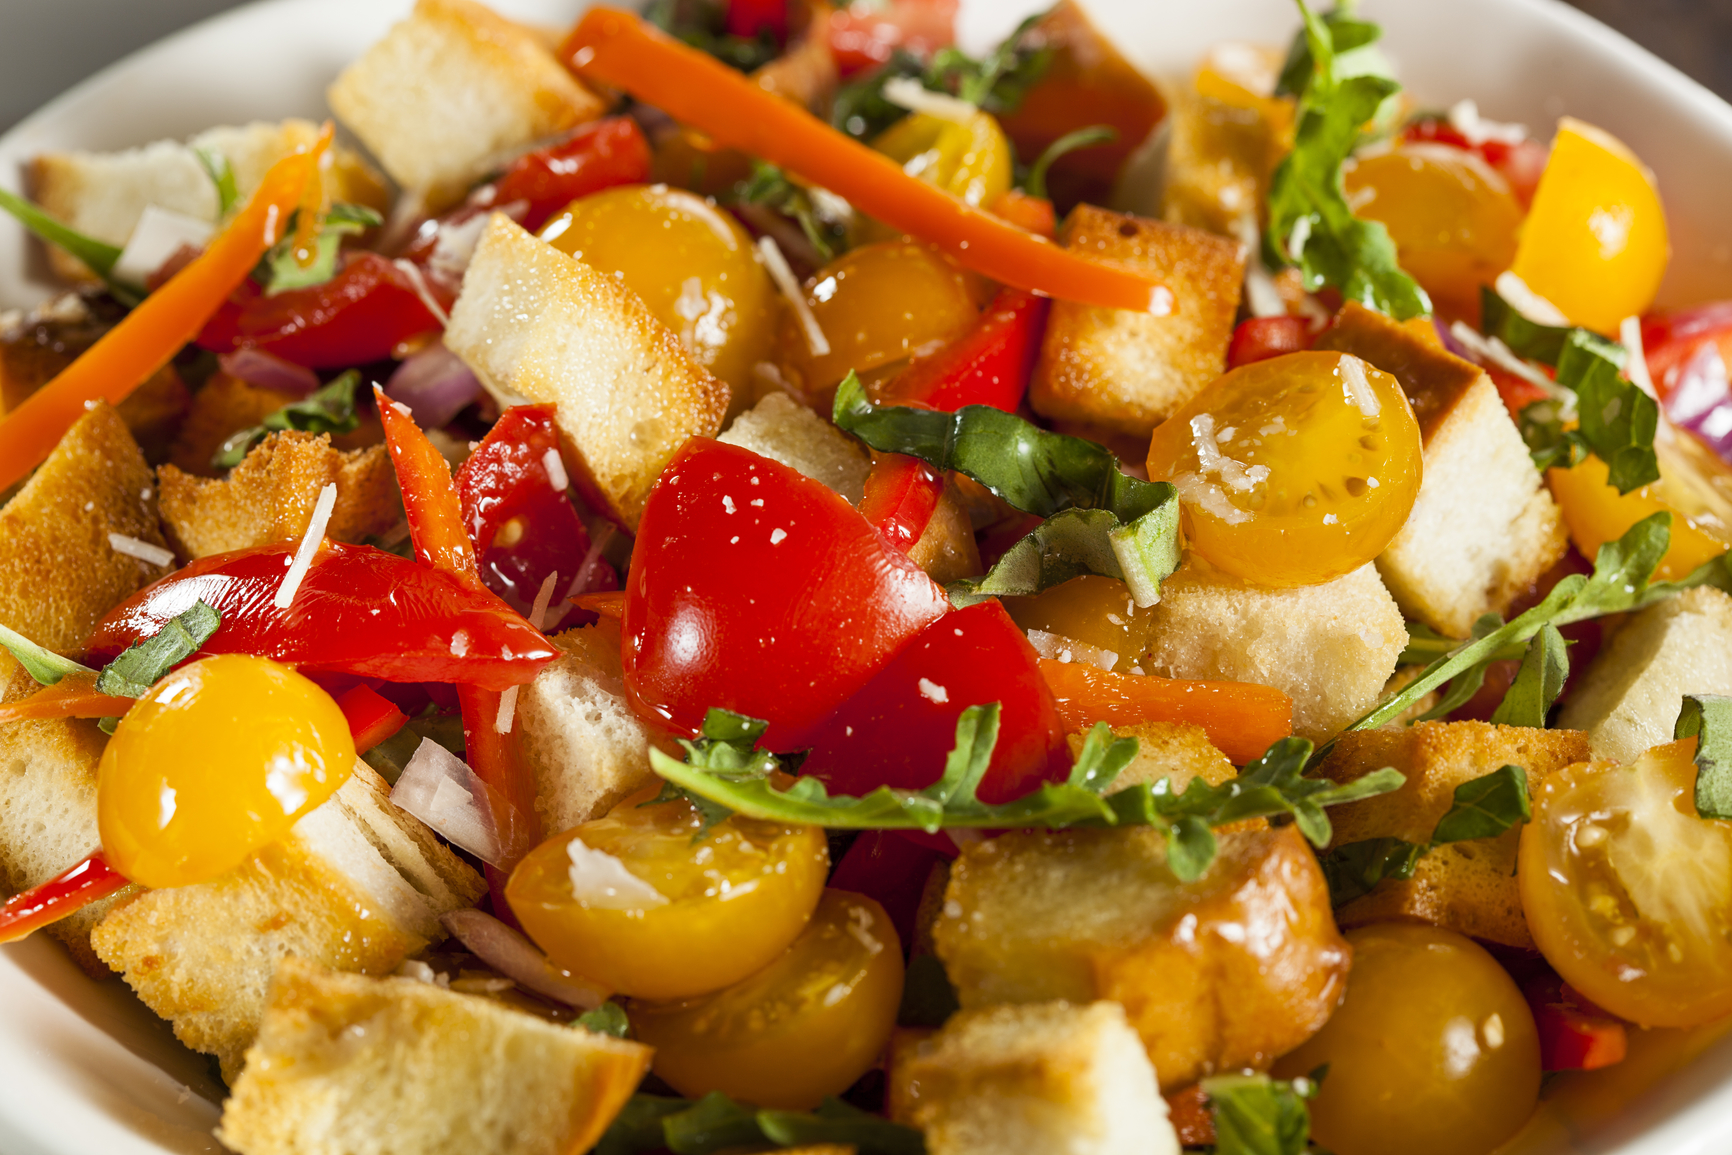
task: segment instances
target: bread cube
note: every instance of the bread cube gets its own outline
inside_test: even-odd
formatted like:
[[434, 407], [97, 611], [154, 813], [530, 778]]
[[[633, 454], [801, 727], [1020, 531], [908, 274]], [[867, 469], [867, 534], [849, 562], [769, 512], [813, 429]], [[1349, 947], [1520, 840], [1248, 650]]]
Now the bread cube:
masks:
[[343, 71], [326, 92], [335, 116], [360, 139], [401, 187], [428, 195], [435, 204], [458, 199], [469, 185], [512, 153], [601, 115], [606, 104], [576, 79], [535, 34], [471, 0], [418, 0], [411, 14]]
[[1400, 612], [1371, 565], [1329, 582], [1311, 586], [1276, 589], [1252, 586], [1193, 559], [1163, 582], [1147, 654], [1139, 662], [1145, 672], [1175, 678], [1250, 682], [1278, 688], [1293, 698], [1293, 733], [1317, 743], [1327, 740], [1374, 706], [1409, 638]]
[[1103, 1001], [1082, 1005], [1059, 1001], [1026, 1005], [1007, 1005], [960, 1012], [932, 1037], [916, 1043], [892, 1075], [901, 1088], [891, 1091], [911, 1123], [922, 1128], [930, 1155], [1163, 1155], [1179, 1153], [1179, 1144], [1142, 1043], [1119, 1004]]
[[562, 655], [519, 692], [515, 731], [518, 746], [536, 781], [536, 809], [546, 833], [563, 832], [606, 813], [628, 796], [656, 781], [648, 759], [653, 737], [630, 707], [624, 689], [619, 622], [604, 618], [596, 624], [558, 634], [551, 639]]
[[1350, 954], [1332, 919], [1326, 887], [1314, 855], [1294, 827], [1220, 834], [1218, 856], [1200, 879], [1182, 884], [1167, 867], [1165, 834], [1146, 828], [1011, 833], [967, 847], [953, 865], [943, 913], [933, 932], [940, 956], [966, 1011], [1004, 1003], [1118, 1001], [1141, 1038], [1165, 1091], [1181, 1087], [1211, 1073], [1266, 1065], [1310, 1036], [1328, 1019], [1344, 989]]
[[564, 1155], [590, 1150], [624, 1105], [649, 1066], [649, 1047], [543, 1019], [492, 1001], [410, 978], [371, 978], [332, 970], [289, 956], [276, 969], [258, 1038], [224, 1108], [218, 1138], [241, 1155], [354, 1155], [361, 1152], [412, 1152], [418, 1155]]
[[909, 551], [909, 557], [940, 585], [982, 574], [986, 569], [981, 559], [968, 504], [957, 482], [958, 474], [950, 474], [931, 518], [921, 536]]
[[346, 971], [386, 975], [408, 956], [445, 936], [438, 915], [472, 905], [486, 891], [482, 878], [416, 820], [390, 803], [388, 786], [367, 766], [357, 761], [353, 775], [331, 799], [302, 818], [288, 835], [215, 880], [181, 887], [142, 891], [116, 906], [93, 930], [90, 941], [99, 958], [123, 975], [147, 1007], [171, 1022], [176, 1036], [190, 1048], [217, 1056], [226, 1080], [235, 1080], [264, 1015], [269, 983], [279, 961], [290, 954]]
[[[1369, 839], [1393, 837], [1420, 844], [1428, 842], [1438, 821], [1450, 810], [1456, 787], [1513, 763], [1527, 771], [1530, 791], [1535, 791], [1548, 774], [1589, 758], [1587, 738], [1579, 730], [1547, 730], [1466, 722], [1421, 722], [1407, 729], [1342, 734], [1316, 774], [1342, 783], [1390, 765], [1407, 776], [1399, 791], [1330, 809], [1334, 847]], [[1515, 874], [1519, 827], [1493, 839], [1445, 844], [1420, 859], [1410, 880], [1384, 879], [1371, 893], [1347, 903], [1335, 913], [1343, 928], [1392, 919], [1422, 921], [1503, 946], [1533, 951]]]
[[753, 407], [736, 418], [717, 440], [741, 447], [776, 461], [824, 484], [858, 507], [872, 460], [860, 444], [808, 408], [782, 392], [768, 394]]
[[[1237, 776], [1238, 771], [1221, 751], [1211, 744], [1203, 728], [1189, 723], [1144, 722], [1112, 729], [1113, 738], [1135, 738], [1138, 743], [1138, 754], [1119, 774], [1105, 792], [1110, 793], [1167, 779], [1175, 792], [1182, 792], [1191, 780], [1199, 777], [1212, 786]], [[1067, 736], [1073, 758], [1080, 754], [1088, 733], [1084, 731]]]
[[1652, 746], [1671, 741], [1684, 694], [1732, 695], [1732, 597], [1712, 587], [1700, 587], [1653, 605], [1631, 618], [1614, 634], [1565, 701], [1558, 719], [1559, 725], [1585, 731], [1594, 756], [1630, 763]]
[[[81, 233], [124, 248], [146, 207], [153, 206], [215, 224], [221, 207], [215, 185], [194, 150], [211, 149], [227, 159], [242, 201], [253, 193], [274, 161], [316, 141], [320, 127], [302, 119], [211, 128], [184, 143], [167, 140], [113, 153], [68, 152], [43, 154], [31, 161], [27, 174], [31, 194], [49, 214]], [[350, 149], [334, 148], [332, 165], [323, 172], [327, 195], [334, 201], [362, 204], [383, 211], [390, 201], [382, 179]], [[55, 272], [68, 279], [95, 280], [94, 275], [78, 260], [55, 246], [48, 251]]]
[[1095, 307], [1055, 300], [1029, 390], [1029, 403], [1042, 417], [1108, 428], [1146, 443], [1153, 429], [1223, 372], [1244, 275], [1244, 256], [1238, 243], [1197, 229], [1118, 214], [1086, 204], [1078, 206], [1067, 219], [1058, 238], [1068, 248], [1104, 262], [1157, 276], [1173, 295], [1173, 309], [1168, 315]]
[[693, 360], [675, 335], [653, 316], [639, 298], [617, 280], [533, 237], [505, 216], [493, 214], [470, 263], [444, 339], [501, 403], [555, 402], [569, 474], [593, 506], [627, 529], [634, 532], [653, 484], [673, 455], [691, 436], [715, 437], [728, 405], [729, 389]]
[[1172, 106], [1161, 214], [1165, 220], [1231, 236], [1238, 221], [1262, 217], [1271, 174], [1292, 143], [1292, 109], [1288, 101], [1222, 84], [1217, 57], [1231, 53], [1273, 80], [1282, 63], [1278, 50], [1243, 44], [1220, 45], [1199, 71], [1196, 85], [1186, 86]]
[[1565, 554], [1568, 538], [1559, 512], [1491, 379], [1480, 369], [1382, 315], [1350, 301], [1315, 346], [1353, 354], [1398, 378], [1412, 406], [1423, 440], [1423, 481], [1408, 521], [1376, 562], [1385, 583], [1404, 613], [1452, 637], [1467, 637], [1476, 618], [1487, 612], [1500, 612]]
[[299, 537], [305, 533], [320, 494], [328, 483], [337, 485], [337, 499], [325, 533], [334, 540], [353, 543], [391, 529], [403, 514], [393, 466], [383, 445], [345, 453], [332, 448], [329, 435], [290, 431], [272, 434], [252, 449], [224, 480], [194, 477], [169, 464], [158, 469], [161, 511], [168, 541], [181, 557], [191, 559]]

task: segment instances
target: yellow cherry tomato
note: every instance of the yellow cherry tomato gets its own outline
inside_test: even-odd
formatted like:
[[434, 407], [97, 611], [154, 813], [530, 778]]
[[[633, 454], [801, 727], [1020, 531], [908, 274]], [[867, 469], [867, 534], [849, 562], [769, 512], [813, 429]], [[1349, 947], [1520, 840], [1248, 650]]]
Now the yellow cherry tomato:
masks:
[[765, 1108], [807, 1109], [845, 1090], [878, 1061], [893, 1028], [903, 985], [903, 960], [898, 936], [882, 908], [868, 897], [827, 889], [808, 927], [780, 958], [748, 979], [708, 997], [677, 1004], [632, 1004], [630, 1016], [637, 1038], [655, 1048], [653, 1071], [682, 1094], [694, 1098], [717, 1090]]
[[755, 255], [751, 239], [736, 221], [705, 198], [664, 184], [612, 188], [579, 199], [548, 221], [541, 231], [541, 238], [601, 271], [617, 275], [681, 341], [697, 360], [742, 396], [755, 363], [768, 359], [775, 337], [776, 290]]
[[1003, 598], [1005, 607], [1019, 627], [1044, 631], [1116, 653], [1121, 658], [1115, 669], [1126, 670], [1148, 649], [1155, 623], [1156, 607], [1138, 608], [1122, 580], [1085, 574], [1033, 596]]
[[1485, 1155], [1520, 1130], [1537, 1103], [1542, 1070], [1536, 1027], [1527, 1002], [1505, 970], [1484, 949], [1462, 935], [1436, 927], [1390, 923], [1367, 926], [1345, 933], [1354, 955], [1344, 1001], [1317, 1035], [1275, 1064], [1275, 1072], [1286, 1079], [1307, 1075], [1326, 1063], [1329, 1068], [1311, 1105], [1312, 1139], [1337, 1155]]
[[1473, 153], [1438, 145], [1412, 144], [1391, 151], [1349, 162], [1343, 168], [1344, 185], [1357, 217], [1384, 223], [1397, 247], [1400, 266], [1418, 280], [1442, 311], [1455, 316], [1478, 317], [1480, 286], [1492, 284], [1514, 259], [1523, 212], [1504, 178]]
[[[715, 991], [744, 979], [775, 960], [804, 929], [822, 893], [828, 869], [827, 844], [821, 828], [786, 826], [734, 816], [698, 836], [703, 823], [691, 804], [682, 800], [650, 806], [630, 799], [608, 815], [550, 839], [530, 853], [512, 874], [506, 896], [525, 931], [559, 966], [633, 997], [679, 999]], [[610, 894], [605, 871], [614, 868], [594, 853], [611, 857], [643, 886]]]
[[913, 113], [896, 122], [873, 142], [874, 148], [901, 163], [907, 173], [941, 188], [978, 207], [989, 206], [1011, 186], [1013, 164], [1011, 148], [1006, 136], [992, 115], [976, 110], [963, 123], [922, 112]]
[[1656, 570], [1656, 580], [1678, 580], [1732, 546], [1732, 469], [1692, 436], [1663, 426], [1654, 438], [1661, 479], [1623, 495], [1608, 484], [1609, 469], [1598, 456], [1590, 456], [1573, 468], [1547, 470], [1547, 480], [1576, 548], [1588, 559], [1594, 559], [1600, 546], [1621, 536], [1638, 521], [1660, 511], [1673, 513], [1669, 548]]
[[1732, 1013], [1732, 823], [1698, 818], [1694, 807], [1694, 738], [1655, 747], [1630, 766], [1601, 762], [1579, 764], [1547, 777], [1533, 796], [1533, 817], [1522, 832], [1517, 866], [1523, 907], [1537, 947], [1565, 981], [1609, 1012], [1646, 1026], [1688, 1027]]
[[915, 353], [947, 342], [978, 316], [978, 309], [963, 271], [937, 251], [913, 241], [883, 241], [857, 247], [819, 271], [806, 285], [806, 302], [831, 347], [828, 354], [814, 355], [802, 329], [790, 318], [784, 322], [781, 344], [784, 375], [798, 390], [815, 399], [822, 399], [853, 369], [869, 382], [890, 376]]
[[1231, 575], [1266, 586], [1286, 587], [1320, 583], [1351, 572], [1380, 554], [1407, 519], [1421, 481], [1421, 443], [1418, 425], [1396, 379], [1351, 355], [1312, 350], [1246, 364], [1218, 379], [1154, 431], [1147, 460], [1149, 478], [1172, 481], [1178, 487], [1189, 546], [1195, 553]]
[[309, 679], [268, 659], [239, 654], [203, 658], [168, 674], [139, 699], [120, 722], [99, 763], [98, 829], [108, 861], [130, 880], [155, 888], [182, 886], [214, 879], [285, 835], [297, 820], [327, 800], [351, 776], [357, 754], [346, 718], [332, 698]]
[[1668, 228], [1653, 175], [1624, 143], [1597, 127], [1569, 118], [1562, 119], [1527, 217], [1512, 268], [1528, 287], [1557, 306], [1573, 323], [1605, 334], [1616, 334], [1622, 319], [1645, 312], [1654, 299], [1669, 258]]

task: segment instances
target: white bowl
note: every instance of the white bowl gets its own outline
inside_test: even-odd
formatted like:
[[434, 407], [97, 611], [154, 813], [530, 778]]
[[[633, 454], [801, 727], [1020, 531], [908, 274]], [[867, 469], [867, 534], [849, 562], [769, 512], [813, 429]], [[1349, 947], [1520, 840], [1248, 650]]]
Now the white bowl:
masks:
[[[1732, 185], [1732, 107], [1603, 26], [1553, 0], [1365, 0], [1364, 13], [1384, 24], [1386, 49], [1410, 90], [1433, 106], [1472, 96], [1486, 116], [1525, 123], [1544, 135], [1564, 111], [1601, 125], [1628, 142], [1656, 170], [1668, 213], [1674, 252], [1661, 303], [1679, 305], [1732, 295], [1732, 219], [1720, 199]], [[224, 1150], [211, 1136], [222, 1091], [207, 1061], [185, 1050], [118, 980], [88, 980], [54, 943], [39, 938], [0, 951], [0, 1150], [12, 1155], [160, 1155]], [[255, 118], [326, 115], [323, 86], [410, 7], [410, 0], [266, 0], [206, 22], [137, 53], [67, 93], [0, 138], [0, 184], [18, 189], [21, 163], [41, 151], [70, 148], [113, 149]], [[1622, 1155], [1705, 1155], [1732, 1150], [1732, 1042], [1724, 1025], [1692, 1032], [1635, 1032], [1627, 1062], [1600, 1072], [1562, 1077], [1550, 1085], [1542, 1110], [1504, 1154], [1618, 1153]], [[1156, 76], [1180, 76], [1209, 45], [1226, 38], [1285, 43], [1298, 22], [1287, 0], [1087, 0], [1089, 9], [1137, 63]], [[21, 229], [0, 222], [0, 307], [33, 305], [54, 287]], [[965, 1], [960, 28], [964, 44], [978, 51], [1045, 0]], [[552, 25], [568, 24], [582, 0], [495, 0], [508, 15]]]

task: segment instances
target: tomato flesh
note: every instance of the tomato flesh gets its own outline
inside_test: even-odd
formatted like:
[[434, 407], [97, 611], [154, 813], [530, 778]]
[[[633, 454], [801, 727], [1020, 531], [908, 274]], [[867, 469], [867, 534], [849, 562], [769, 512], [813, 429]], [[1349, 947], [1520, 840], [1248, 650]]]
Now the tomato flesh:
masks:
[[1243, 365], [1307, 349], [1312, 337], [1308, 323], [1300, 317], [1251, 317], [1236, 327], [1229, 345], [1227, 363], [1229, 369], [1235, 369]]
[[910, 552], [925, 531], [935, 513], [944, 488], [944, 476], [919, 459], [899, 454], [880, 454], [874, 462], [865, 482], [860, 511], [892, 547], [904, 553]]
[[951, 412], [969, 404], [987, 405], [1014, 413], [1025, 395], [1039, 350], [1051, 302], [1026, 291], [1001, 287], [997, 295], [971, 327], [933, 353], [916, 358], [908, 368], [876, 391], [880, 403], [905, 404], [916, 403]]
[[576, 199], [615, 186], [648, 181], [652, 157], [648, 143], [634, 118], [624, 116], [605, 119], [580, 129], [564, 141], [516, 159], [495, 182], [492, 203], [501, 206], [524, 200], [528, 207], [520, 223], [532, 232], [539, 229], [551, 214]]
[[652, 490], [637, 536], [622, 622], [625, 686], [635, 709], [656, 724], [691, 736], [699, 733], [707, 709], [720, 706], [770, 722], [763, 742], [774, 750], [804, 749], [823, 722], [872, 678], [910, 639], [949, 608], [945, 593], [838, 495], [820, 483], [746, 449], [696, 437], [677, 454]]

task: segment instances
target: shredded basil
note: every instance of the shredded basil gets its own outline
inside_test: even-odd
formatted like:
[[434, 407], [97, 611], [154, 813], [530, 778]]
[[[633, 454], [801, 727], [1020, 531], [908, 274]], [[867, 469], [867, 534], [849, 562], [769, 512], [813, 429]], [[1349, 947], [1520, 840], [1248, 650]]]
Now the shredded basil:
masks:
[[301, 400], [292, 402], [266, 417], [261, 424], [235, 433], [223, 442], [211, 460], [212, 468], [229, 469], [239, 464], [253, 447], [271, 432], [293, 430], [313, 433], [346, 434], [359, 427], [360, 419], [356, 411], [355, 391], [360, 383], [360, 371], [349, 370]]
[[343, 238], [364, 232], [384, 223], [379, 213], [365, 206], [339, 203], [332, 205], [321, 222], [314, 241], [312, 258], [303, 264], [297, 248], [297, 222], [300, 209], [292, 213], [284, 235], [260, 260], [253, 273], [253, 279], [262, 285], [266, 296], [274, 296], [290, 290], [310, 287], [326, 283], [335, 276]]
[[141, 696], [156, 682], [177, 665], [193, 654], [215, 633], [221, 622], [221, 615], [217, 610], [201, 600], [175, 618], [165, 623], [157, 633], [134, 642], [102, 670], [96, 681], [96, 688], [100, 693], [133, 698]]
[[665, 1150], [681, 1155], [708, 1155], [734, 1148], [761, 1149], [766, 1143], [779, 1148], [832, 1144], [854, 1148], [860, 1155], [923, 1155], [926, 1146], [919, 1130], [899, 1125], [830, 1097], [811, 1113], [761, 1109], [737, 1102], [721, 1092], [713, 1092], [696, 1101], [640, 1094], [631, 1098], [593, 1150], [595, 1155], [626, 1155]]
[[1237, 1074], [1205, 1078], [1200, 1085], [1210, 1104], [1216, 1133], [1215, 1155], [1303, 1155], [1309, 1148], [1309, 1111], [1305, 1102], [1316, 1095], [1316, 1078], [1279, 1081], [1265, 1074]]
[[1704, 694], [1684, 695], [1674, 732], [1674, 739], [1697, 737], [1698, 743], [1695, 759], [1698, 773], [1694, 794], [1695, 806], [1699, 817], [1711, 819], [1732, 819], [1732, 697]]

